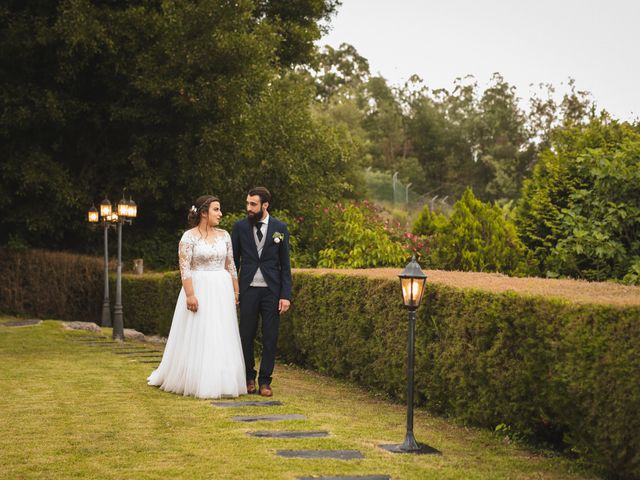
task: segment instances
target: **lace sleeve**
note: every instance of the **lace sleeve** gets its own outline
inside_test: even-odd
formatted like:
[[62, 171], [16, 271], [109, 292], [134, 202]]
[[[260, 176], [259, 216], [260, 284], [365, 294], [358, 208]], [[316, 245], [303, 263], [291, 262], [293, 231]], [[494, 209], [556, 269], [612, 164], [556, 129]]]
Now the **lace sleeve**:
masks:
[[179, 264], [181, 279], [184, 280], [191, 278], [191, 262], [193, 254], [193, 243], [187, 232], [185, 232], [180, 241], [178, 250], [179, 256]]
[[225, 231], [225, 240], [227, 251], [225, 262], [225, 269], [230, 273], [233, 278], [237, 278], [237, 272], [234, 260], [232, 243], [231, 242], [231, 238], [228, 232]]

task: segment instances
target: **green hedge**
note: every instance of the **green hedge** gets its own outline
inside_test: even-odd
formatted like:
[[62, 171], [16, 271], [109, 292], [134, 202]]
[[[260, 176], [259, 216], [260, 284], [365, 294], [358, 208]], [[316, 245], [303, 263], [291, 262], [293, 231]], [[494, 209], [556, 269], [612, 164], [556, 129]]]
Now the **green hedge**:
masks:
[[[429, 283], [423, 305], [418, 311], [416, 334], [416, 402], [434, 412], [488, 428], [506, 424], [512, 433], [565, 448], [614, 477], [625, 479], [640, 478], [640, 308], [584, 305], [510, 293], [503, 294], [455, 288]], [[400, 305], [399, 281], [356, 276], [294, 273], [294, 300], [291, 311], [281, 319], [280, 359], [368, 386], [375, 391], [382, 391], [399, 400], [405, 400], [407, 314]], [[5, 283], [0, 289], [0, 311], [72, 319], [98, 319], [101, 302], [101, 268], [98, 259], [75, 259], [38, 252], [3, 255], [0, 267]], [[179, 273], [122, 276], [125, 326], [149, 333], [167, 335], [180, 286]], [[69, 262], [68, 266], [56, 265], [58, 261]]]
[[[169, 332], [178, 295], [182, 286], [179, 272], [167, 272], [142, 275], [122, 274], [122, 300], [124, 315], [124, 323], [126, 328], [132, 328], [147, 334], [155, 334], [167, 336]], [[115, 278], [112, 278], [112, 291], [115, 291]]]
[[61, 318], [73, 320], [99, 322], [102, 304], [103, 293], [104, 265], [103, 260], [93, 257], [67, 253], [36, 250], [22, 250], [0, 249], [0, 312], [23, 316], [36, 316], [42, 318]]
[[[535, 441], [549, 443], [569, 449], [591, 464], [614, 477], [629, 479], [640, 477], [640, 308], [618, 308], [596, 305], [577, 305], [543, 298], [453, 288], [429, 283], [423, 306], [418, 312], [416, 332], [416, 402], [435, 412], [464, 420], [471, 424], [492, 428], [504, 423], [513, 432]], [[291, 314], [282, 324], [281, 356], [302, 366], [367, 385], [373, 390], [381, 390], [398, 399], [405, 399], [407, 314], [400, 305], [399, 281], [350, 276], [295, 274], [294, 302]]]

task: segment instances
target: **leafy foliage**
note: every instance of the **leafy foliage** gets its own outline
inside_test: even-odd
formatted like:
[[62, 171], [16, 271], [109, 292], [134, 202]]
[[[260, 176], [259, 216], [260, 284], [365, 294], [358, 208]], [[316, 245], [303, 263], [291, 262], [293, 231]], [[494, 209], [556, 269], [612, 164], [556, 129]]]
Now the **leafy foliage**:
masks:
[[527, 275], [531, 269], [528, 263], [532, 261], [530, 253], [518, 237], [515, 226], [505, 218], [501, 209], [476, 199], [471, 190], [467, 189], [459, 200], [454, 205], [450, 218], [438, 213], [432, 213], [426, 206], [413, 227], [413, 233], [431, 238], [432, 244], [431, 256], [427, 258], [432, 267], [450, 270], [500, 272], [515, 275]]
[[523, 241], [532, 248], [549, 276], [565, 275], [594, 280], [613, 278], [623, 279], [628, 273], [627, 281], [634, 281], [633, 266], [640, 255], [640, 244], [636, 233], [640, 227], [640, 192], [638, 188], [640, 171], [640, 132], [639, 128], [624, 123], [610, 122], [606, 119], [594, 120], [588, 125], [558, 130], [552, 141], [552, 148], [543, 154], [531, 180], [526, 182], [522, 199], [516, 212], [516, 218]]
[[440, 231], [445, 227], [448, 221], [447, 217], [441, 213], [431, 211], [429, 206], [425, 206], [416, 219], [411, 230], [414, 234], [426, 237], [431, 236]]
[[362, 208], [355, 204], [351, 203], [343, 207], [339, 204], [338, 209], [337, 221], [333, 223], [325, 238], [326, 242], [323, 249], [319, 251], [318, 266], [332, 268], [360, 268], [390, 266], [398, 266], [407, 260], [407, 253], [399, 242], [394, 241], [386, 230], [382, 222], [377, 221], [375, 214]]
[[3, 108], [0, 131], [4, 157], [0, 173], [0, 243], [86, 249], [88, 234], [83, 218], [92, 201], [119, 194], [124, 186], [139, 205], [139, 220], [129, 234], [133, 242], [142, 242], [160, 231], [159, 241], [171, 236], [184, 224], [185, 211], [196, 196], [209, 192], [217, 194], [232, 210], [243, 205], [245, 191], [259, 183], [269, 186], [277, 200], [294, 210], [305, 201], [309, 190], [334, 200], [356, 190], [357, 175], [352, 174], [352, 146], [345, 136], [311, 112], [309, 105], [314, 92], [286, 68], [311, 60], [312, 42], [320, 36], [319, 22], [333, 12], [337, 2], [329, 0], [257, 1], [228, 2], [224, 0], [105, 2], [47, 0], [40, 2], [11, 2], [0, 9], [0, 64]]
[[[623, 309], [594, 305], [579, 306], [545, 299], [451, 288], [428, 282], [423, 307], [419, 309], [416, 331], [416, 388], [416, 402], [435, 412], [452, 416], [468, 423], [493, 429], [498, 425], [508, 425], [512, 435], [537, 444], [570, 450], [586, 461], [621, 479], [634, 479], [640, 473], [639, 438], [635, 433], [640, 427], [637, 411], [640, 406], [640, 357], [637, 346], [640, 335], [637, 307]], [[296, 300], [289, 321], [281, 333], [280, 351], [286, 360], [331, 375], [367, 385], [401, 400], [406, 398], [406, 320], [401, 308], [397, 281], [340, 275], [312, 275], [297, 273], [294, 278]]]

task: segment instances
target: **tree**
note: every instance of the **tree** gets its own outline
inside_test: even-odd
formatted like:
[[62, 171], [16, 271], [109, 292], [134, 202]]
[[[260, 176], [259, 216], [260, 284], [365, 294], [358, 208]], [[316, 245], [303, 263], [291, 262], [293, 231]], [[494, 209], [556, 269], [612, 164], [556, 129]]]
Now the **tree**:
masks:
[[445, 90], [439, 90], [430, 95], [419, 96], [413, 99], [409, 106], [409, 113], [406, 122], [407, 135], [411, 150], [422, 166], [425, 179], [425, 191], [433, 195], [459, 197], [468, 185], [475, 185], [478, 178], [477, 165], [473, 160], [471, 142], [466, 133], [465, 117], [452, 119], [450, 115], [456, 115], [460, 112], [453, 112], [459, 105], [453, 105], [454, 101], [458, 101], [470, 91], [466, 88], [456, 88], [455, 93], [451, 94]]
[[258, 21], [268, 20], [280, 37], [276, 54], [280, 64], [285, 67], [308, 64], [314, 51], [314, 42], [320, 38], [327, 30], [327, 22], [336, 11], [341, 2], [340, 0], [255, 0], [254, 18]]
[[336, 104], [351, 100], [356, 100], [362, 96], [363, 90], [370, 76], [369, 65], [367, 59], [361, 56], [352, 45], [344, 43], [337, 49], [327, 45], [316, 51], [313, 61], [307, 71], [312, 78], [316, 89], [316, 99], [325, 104]]
[[606, 114], [586, 125], [578, 125], [556, 130], [553, 135], [550, 149], [543, 153], [531, 179], [525, 182], [522, 198], [516, 211], [516, 219], [522, 239], [532, 250], [548, 275], [565, 275], [596, 280], [611, 278], [622, 278], [628, 273], [633, 273], [635, 264], [640, 256], [640, 246], [635, 235], [640, 223], [638, 177], [640, 170], [640, 126], [611, 121]]
[[526, 116], [519, 106], [515, 87], [508, 84], [500, 74], [495, 73], [492, 78], [492, 83], [483, 93], [479, 101], [475, 136], [474, 134], [475, 148], [478, 152], [480, 160], [488, 171], [486, 175], [485, 198], [504, 201], [518, 198], [523, 180], [534, 162], [535, 148], [531, 142], [526, 127]]
[[[82, 249], [86, 244], [85, 210], [98, 195], [118, 196], [125, 186], [141, 207], [135, 231], [144, 239], [151, 232], [175, 237], [175, 230], [184, 225], [185, 209], [196, 196], [208, 191], [220, 195], [225, 206], [238, 208], [249, 181], [272, 182], [275, 196], [291, 202], [289, 208], [296, 209], [311, 190], [334, 197], [354, 189], [346, 178], [350, 147], [337, 131], [311, 116], [309, 105], [313, 94], [288, 75], [286, 66], [311, 60], [311, 42], [321, 34], [317, 22], [333, 12], [337, 2], [313, 0], [228, 2], [224, 0], [105, 2], [42, 0], [38, 2], [12, 2], [0, 8], [0, 60], [3, 112], [0, 122], [0, 138], [3, 148], [0, 187], [0, 243]], [[330, 185], [325, 184], [324, 165], [329, 169]]]

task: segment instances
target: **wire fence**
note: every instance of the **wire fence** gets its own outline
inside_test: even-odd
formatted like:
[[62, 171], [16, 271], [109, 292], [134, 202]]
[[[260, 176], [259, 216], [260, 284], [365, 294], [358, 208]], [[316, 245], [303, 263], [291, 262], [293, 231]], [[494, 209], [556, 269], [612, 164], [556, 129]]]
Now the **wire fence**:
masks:
[[396, 208], [406, 209], [407, 211], [422, 210], [427, 204], [430, 210], [447, 211], [451, 208], [451, 203], [448, 195], [441, 195], [429, 193], [421, 193], [417, 192], [411, 188], [412, 183], [405, 183], [398, 178], [398, 172], [391, 174], [390, 173], [373, 170], [370, 167], [365, 170], [365, 178], [370, 197], [374, 201], [391, 204]]

